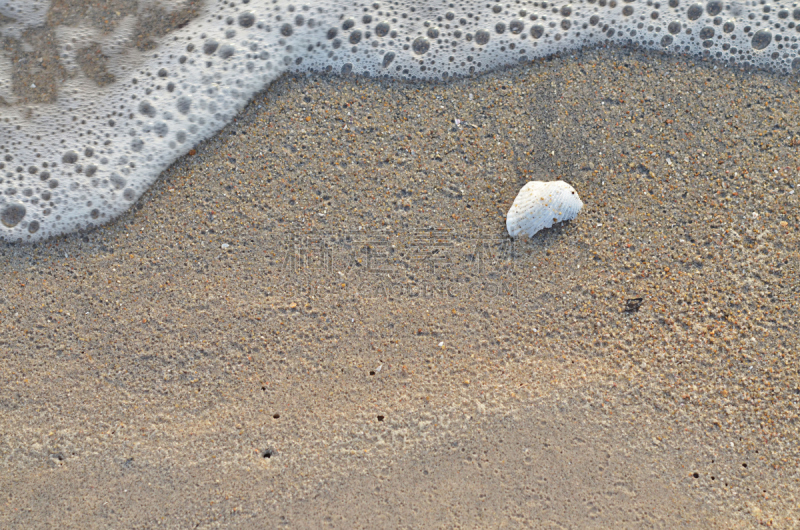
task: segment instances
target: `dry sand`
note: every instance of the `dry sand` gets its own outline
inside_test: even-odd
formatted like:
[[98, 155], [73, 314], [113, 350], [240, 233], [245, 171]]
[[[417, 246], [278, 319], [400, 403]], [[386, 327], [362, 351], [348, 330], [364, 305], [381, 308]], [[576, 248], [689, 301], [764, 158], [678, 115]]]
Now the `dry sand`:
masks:
[[[800, 524], [798, 330], [798, 160], [800, 101], [797, 81], [627, 50], [599, 50], [438, 86], [335, 77], [284, 77], [253, 101], [234, 123], [171, 167], [130, 212], [108, 226], [35, 245], [4, 245], [0, 250], [0, 527], [449, 527], [577, 527], [792, 528]], [[570, 181], [587, 205], [577, 219], [520, 242], [507, 239], [503, 218], [518, 189], [530, 179]], [[644, 298], [639, 311], [625, 312], [627, 298]]]

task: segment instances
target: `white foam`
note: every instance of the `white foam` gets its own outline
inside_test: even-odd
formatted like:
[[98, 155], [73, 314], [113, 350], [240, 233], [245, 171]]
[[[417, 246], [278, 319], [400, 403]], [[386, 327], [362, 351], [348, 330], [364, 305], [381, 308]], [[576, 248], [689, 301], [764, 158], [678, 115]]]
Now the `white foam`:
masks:
[[[483, 71], [587, 45], [636, 43], [645, 47], [708, 56], [723, 62], [769, 68], [787, 73], [800, 66], [798, 36], [799, 7], [776, 4], [636, 0], [597, 0], [567, 3], [521, 1], [512, 3], [408, 1], [358, 3], [326, 0], [312, 6], [272, 0], [209, 1], [193, 16], [184, 4], [141, 3], [137, 12], [121, 13], [110, 31], [89, 14], [71, 25], [46, 26], [48, 3], [25, 0], [0, 0], [0, 36], [18, 46], [14, 64], [9, 53], [0, 56], [0, 94], [8, 105], [0, 107], [0, 239], [30, 241], [105, 223], [126, 210], [171, 162], [227, 123], [253, 95], [285, 71], [331, 71], [410, 79], [444, 79]], [[37, 29], [53, 34], [59, 51], [43, 67], [30, 31]], [[54, 74], [58, 92], [54, 100], [37, 94], [36, 78]], [[173, 16], [171, 31], [142, 36], [148, 17], [156, 26]], [[11, 86], [23, 79], [32, 86]]]
[[50, 0], [30, 0], [20, 1], [4, 0], [0, 5], [0, 19], [5, 21], [2, 27], [2, 32], [4, 36], [19, 39], [25, 29], [32, 27], [38, 27], [43, 25], [46, 20], [46, 16], [51, 4]]

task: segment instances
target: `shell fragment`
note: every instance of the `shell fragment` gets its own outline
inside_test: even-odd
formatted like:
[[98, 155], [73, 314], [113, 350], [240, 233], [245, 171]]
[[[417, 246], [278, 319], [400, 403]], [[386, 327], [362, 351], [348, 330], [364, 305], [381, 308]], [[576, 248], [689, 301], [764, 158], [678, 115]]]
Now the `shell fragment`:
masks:
[[521, 189], [507, 214], [507, 229], [510, 236], [516, 238], [521, 232], [531, 237], [542, 229], [552, 227], [554, 223], [574, 219], [582, 208], [583, 204], [574, 188], [563, 181], [546, 182], [536, 181], [531, 181]]

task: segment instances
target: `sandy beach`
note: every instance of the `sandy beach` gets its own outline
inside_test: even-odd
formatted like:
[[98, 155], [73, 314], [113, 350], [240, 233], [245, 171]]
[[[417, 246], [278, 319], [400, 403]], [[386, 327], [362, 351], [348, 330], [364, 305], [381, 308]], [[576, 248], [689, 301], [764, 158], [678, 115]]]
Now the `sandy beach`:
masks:
[[[692, 59], [631, 50], [591, 50], [447, 84], [425, 85], [351, 77], [284, 76], [253, 100], [234, 122], [174, 164], [128, 213], [106, 226], [33, 245], [2, 244], [0, 259], [0, 524], [4, 528], [63, 527], [532, 528], [796, 528], [800, 523], [798, 326], [798, 196], [800, 89], [795, 79], [736, 71]], [[505, 215], [518, 190], [531, 179], [569, 181], [586, 205], [576, 220], [514, 242], [505, 233]], [[626, 303], [642, 297], [638, 311]]]

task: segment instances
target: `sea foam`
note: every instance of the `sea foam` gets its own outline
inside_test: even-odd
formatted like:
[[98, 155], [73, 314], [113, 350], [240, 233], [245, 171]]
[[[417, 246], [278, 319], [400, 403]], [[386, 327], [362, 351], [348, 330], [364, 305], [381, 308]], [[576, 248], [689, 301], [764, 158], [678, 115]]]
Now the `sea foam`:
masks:
[[174, 160], [224, 126], [250, 99], [283, 72], [336, 72], [412, 80], [446, 80], [586, 46], [606, 44], [629, 45], [708, 57], [735, 66], [764, 68], [787, 74], [799, 69], [800, 7], [759, 1], [741, 2], [666, 0], [588, 0], [569, 3], [516, 0], [502, 3], [469, 1], [316, 2], [312, 5], [274, 0], [250, 0], [166, 3], [129, 0], [66, 3], [29, 0], [0, 0], [0, 183], [0, 240], [33, 241], [102, 224], [124, 212]]

